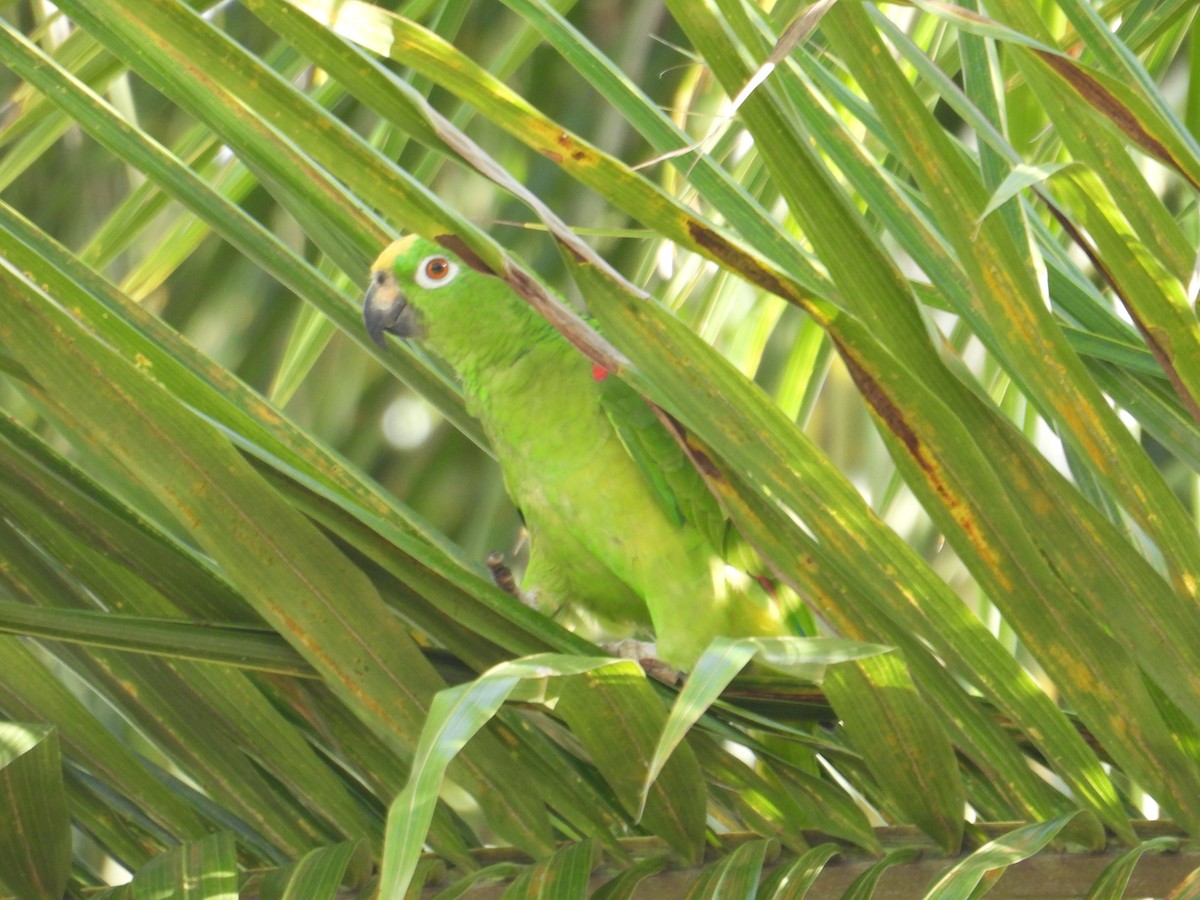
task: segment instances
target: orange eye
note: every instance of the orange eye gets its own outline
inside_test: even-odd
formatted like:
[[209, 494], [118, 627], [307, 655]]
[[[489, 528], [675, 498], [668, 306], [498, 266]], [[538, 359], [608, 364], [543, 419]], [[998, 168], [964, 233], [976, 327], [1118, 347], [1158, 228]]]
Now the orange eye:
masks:
[[427, 289], [433, 289], [445, 286], [453, 281], [458, 271], [458, 265], [450, 259], [441, 255], [429, 256], [421, 261], [414, 274], [415, 280], [420, 287]]

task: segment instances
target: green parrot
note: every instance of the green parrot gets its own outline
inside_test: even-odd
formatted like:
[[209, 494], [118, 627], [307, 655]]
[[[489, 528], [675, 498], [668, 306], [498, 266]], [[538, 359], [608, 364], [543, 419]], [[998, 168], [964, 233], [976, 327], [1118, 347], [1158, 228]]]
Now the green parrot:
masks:
[[746, 559], [763, 566], [737, 537], [694, 466], [651, 409], [633, 389], [592, 364], [502, 280], [471, 268], [434, 241], [410, 234], [391, 244], [375, 261], [364, 303], [364, 322], [372, 338], [383, 346], [385, 332], [418, 341], [450, 365], [460, 378], [469, 412], [479, 419], [501, 465], [507, 491], [522, 513], [529, 537], [529, 561], [521, 583], [521, 592], [545, 612], [583, 608], [607, 635], [654, 632], [658, 660], [687, 672], [714, 637], [787, 635], [796, 598], [761, 572], [747, 571]]

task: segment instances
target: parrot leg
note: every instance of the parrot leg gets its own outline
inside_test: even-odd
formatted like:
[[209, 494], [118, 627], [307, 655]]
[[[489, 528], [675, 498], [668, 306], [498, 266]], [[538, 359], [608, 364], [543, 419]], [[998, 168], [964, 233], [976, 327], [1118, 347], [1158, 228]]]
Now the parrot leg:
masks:
[[660, 681], [669, 686], [679, 685], [684, 677], [683, 673], [657, 658], [657, 649], [654, 643], [630, 638], [614, 642], [600, 643], [601, 647], [616, 657], [634, 660], [641, 666], [648, 676]]
[[486, 563], [495, 584], [502, 590], [521, 601], [525, 605], [534, 609], [538, 608], [535, 599], [520, 589], [511, 570], [505, 563], [504, 553], [494, 549], [488, 555]]

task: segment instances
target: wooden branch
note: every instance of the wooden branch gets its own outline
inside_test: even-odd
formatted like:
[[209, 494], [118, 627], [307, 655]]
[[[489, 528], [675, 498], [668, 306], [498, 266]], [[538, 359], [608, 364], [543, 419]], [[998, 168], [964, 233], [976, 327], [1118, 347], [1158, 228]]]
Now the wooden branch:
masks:
[[[1092, 853], [1052, 849], [1009, 867], [987, 895], [998, 900], [1062, 900], [1085, 897], [1106, 866], [1131, 848], [1113, 843], [1103, 851]], [[954, 857], [941, 857], [923, 833], [910, 826], [879, 828], [874, 831], [884, 848], [913, 847], [923, 851], [923, 856], [912, 862], [895, 864], [883, 874], [873, 896], [877, 900], [912, 900], [921, 896], [940, 875], [970, 855], [975, 847]], [[1135, 869], [1125, 896], [1138, 897], [1165, 897], [1185, 878], [1200, 867], [1200, 848], [1185, 843], [1181, 852], [1144, 855]], [[878, 861], [856, 848], [848, 847], [827, 865], [806, 897], [810, 900], [835, 900], [842, 897], [852, 882]], [[634, 897], [643, 900], [685, 896], [701, 868], [674, 868], [643, 879]], [[1132, 823], [1141, 840], [1165, 836], [1187, 839], [1185, 833], [1171, 822], [1141, 821]], [[620, 841], [633, 856], [642, 857], [666, 850], [659, 840], [637, 838]], [[481, 866], [504, 861], [529, 861], [518, 852], [492, 848], [476, 853]], [[971, 827], [987, 841], [1000, 837], [1025, 823], [977, 823]], [[490, 900], [501, 897], [508, 883], [481, 885], [462, 895], [471, 900]], [[761, 838], [753, 834], [722, 835], [722, 847], [710, 854], [712, 858], [731, 852], [740, 844]], [[763, 868], [764, 877], [795, 859], [790, 851], [777, 853]], [[592, 892], [620, 872], [604, 865], [592, 874]], [[432, 897], [462, 873], [452, 869], [445, 883], [426, 887], [421, 897]], [[804, 840], [813, 845], [832, 840], [819, 832], [804, 832]]]

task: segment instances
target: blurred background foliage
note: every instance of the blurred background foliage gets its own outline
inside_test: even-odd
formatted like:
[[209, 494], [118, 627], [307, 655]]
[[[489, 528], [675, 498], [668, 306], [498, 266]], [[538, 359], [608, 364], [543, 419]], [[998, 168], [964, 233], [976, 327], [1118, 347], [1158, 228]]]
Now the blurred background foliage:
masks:
[[[896, 896], [959, 896], [1048, 845], [1107, 852], [1100, 881], [1063, 860], [1054, 896], [1165, 892], [1200, 864], [1179, 842], [1200, 827], [1200, 543], [1196, 537], [1200, 335], [1194, 312], [1200, 159], [1193, 3], [1134, 0], [886, 5], [735, 0], [423, 0], [373, 5], [352, 0], [32, 2], [3, 5], [0, 181], [0, 711], [6, 829], [0, 829], [0, 885], [18, 897], [81, 896], [130, 878], [149, 891], [200, 872], [205, 896], [240, 886], [270, 896], [386, 895], [509, 878], [513, 897], [536, 893], [546, 878], [573, 897], [620, 872], [607, 890], [753, 896], [798, 896], [814, 880], [827, 897], [889, 879]], [[356, 319], [368, 262], [395, 233], [457, 234], [496, 269], [521, 265], [600, 323], [568, 336], [676, 417], [728, 476], [713, 486], [746, 535], [842, 641], [797, 643], [801, 676], [742, 682], [716, 700], [746, 657], [723, 645], [682, 695], [645, 681], [633, 666], [559, 654], [473, 678], [513, 656], [596, 652], [489, 585], [485, 554], [517, 546], [520, 526], [489, 453], [437, 362], [399, 344], [374, 349]], [[453, 764], [456, 735], [484, 729]], [[534, 304], [561, 302], [532, 282]]]

